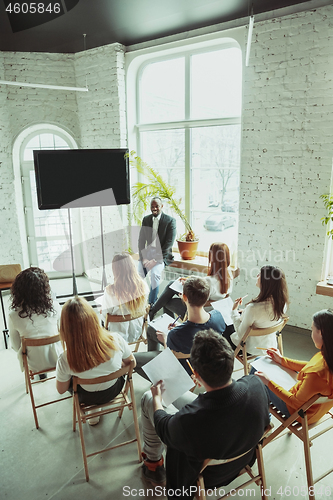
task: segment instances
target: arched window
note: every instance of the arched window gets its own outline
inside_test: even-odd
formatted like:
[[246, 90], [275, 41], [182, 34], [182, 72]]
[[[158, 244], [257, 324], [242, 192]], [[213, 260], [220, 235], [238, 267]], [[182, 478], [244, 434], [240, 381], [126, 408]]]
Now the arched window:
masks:
[[[54, 260], [69, 248], [69, 237], [68, 214], [66, 210], [38, 210], [33, 155], [33, 150], [50, 150], [69, 149], [77, 147], [74, 140], [70, 137], [68, 133], [54, 126], [46, 127], [39, 127], [34, 126], [32, 131], [21, 141], [20, 152], [20, 165], [22, 184], [23, 206], [28, 249], [29, 264], [40, 267], [51, 277], [65, 277], [71, 274], [67, 271], [68, 263], [64, 260], [63, 271], [55, 271], [53, 266]], [[80, 241], [80, 235], [76, 234], [79, 230], [80, 225], [75, 222], [75, 217], [79, 217], [79, 213], [73, 209], [74, 214], [72, 228], [74, 235], [74, 241]], [[77, 274], [82, 274], [82, 260], [76, 252], [75, 270]]]
[[[242, 52], [238, 43], [229, 38], [209, 46], [198, 48], [189, 44], [181, 51], [168, 55], [165, 50], [162, 57], [156, 57], [156, 50], [142, 64], [137, 73], [136, 149], [143, 160], [158, 171], [171, 185], [176, 187], [176, 192], [195, 232], [200, 238], [199, 249], [207, 251], [213, 241], [223, 241], [235, 249], [237, 242], [240, 165], [242, 75]], [[177, 221], [178, 234], [185, 232], [181, 222]]]

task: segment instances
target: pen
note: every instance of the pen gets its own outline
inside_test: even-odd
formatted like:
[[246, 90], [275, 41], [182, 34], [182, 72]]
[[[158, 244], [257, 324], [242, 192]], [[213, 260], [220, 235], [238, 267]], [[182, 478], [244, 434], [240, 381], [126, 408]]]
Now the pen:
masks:
[[187, 358], [186, 361], [188, 364], [193, 374], [194, 374], [194, 371], [189, 360]]
[[256, 349], [265, 350], [267, 351], [269, 348], [256, 347]]
[[174, 326], [178, 320], [179, 318], [180, 320], [181, 316], [180, 314], [175, 320], [172, 324], [171, 322], [171, 326]]

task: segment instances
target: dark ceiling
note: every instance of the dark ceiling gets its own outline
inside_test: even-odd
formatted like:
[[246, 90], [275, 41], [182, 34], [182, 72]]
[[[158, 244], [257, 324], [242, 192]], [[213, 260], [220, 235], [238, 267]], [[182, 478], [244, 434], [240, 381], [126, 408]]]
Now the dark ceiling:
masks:
[[[253, 3], [254, 15], [276, 9], [307, 2], [303, 0], [109, 0], [37, 0], [35, 4], [28, 0], [18, 1], [0, 0], [0, 51], [48, 52], [75, 53], [84, 50], [83, 34], [86, 34], [86, 48], [88, 49], [116, 42], [120, 42], [126, 46], [193, 29], [246, 17]], [[35, 13], [29, 13], [35, 9], [40, 9]], [[18, 12], [13, 12], [14, 7]]]

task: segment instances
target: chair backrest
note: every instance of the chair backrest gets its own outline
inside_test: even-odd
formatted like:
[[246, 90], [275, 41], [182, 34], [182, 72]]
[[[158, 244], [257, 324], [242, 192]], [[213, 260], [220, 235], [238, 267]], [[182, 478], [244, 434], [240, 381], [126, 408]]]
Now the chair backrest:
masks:
[[40, 338], [28, 338], [22, 337], [21, 341], [22, 345], [22, 353], [26, 355], [26, 347], [33, 346], [42, 346], [51, 344], [60, 341], [60, 335], [58, 334], [53, 336]]
[[273, 424], [269, 424], [265, 429], [263, 434], [258, 443], [248, 450], [245, 452], [235, 457], [230, 458], [226, 459], [205, 459], [202, 466], [200, 473], [202, 473], [204, 469], [208, 466], [211, 466], [225, 464], [236, 460], [247, 454], [257, 446], [257, 444], [262, 442], [262, 441], [268, 434], [272, 429], [273, 428]]
[[272, 333], [276, 333], [281, 332], [284, 327], [289, 319], [289, 317], [284, 317], [279, 323], [271, 327], [263, 328], [256, 328], [252, 326], [249, 327], [247, 332], [245, 332], [249, 334], [246, 336], [259, 336], [268, 335]]
[[135, 315], [130, 314], [124, 315], [113, 315], [109, 313], [106, 314], [105, 328], [108, 329], [108, 324], [111, 323], [121, 323], [130, 321], [141, 318], [145, 319], [147, 316], [149, 310], [148, 306], [145, 311]]
[[184, 353], [172, 350], [173, 354], [175, 355], [177, 359], [189, 359], [190, 357], [190, 353], [186, 354], [184, 354]]
[[16, 277], [21, 271], [21, 265], [19, 264], [9, 264], [7, 265], [0, 265], [0, 283], [10, 283], [14, 281]]
[[130, 378], [132, 374], [134, 366], [134, 359], [129, 364], [118, 370], [107, 375], [89, 379], [86, 379], [75, 376], [73, 376], [73, 389], [75, 393], [78, 385], [90, 385], [104, 383], [113, 380], [117, 379], [122, 376], [128, 374]]

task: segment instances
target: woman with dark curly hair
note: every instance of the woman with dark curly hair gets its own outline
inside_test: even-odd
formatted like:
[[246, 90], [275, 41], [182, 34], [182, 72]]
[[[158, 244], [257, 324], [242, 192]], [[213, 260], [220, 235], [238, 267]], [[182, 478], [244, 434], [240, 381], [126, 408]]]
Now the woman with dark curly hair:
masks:
[[[11, 311], [9, 315], [9, 332], [12, 348], [17, 352], [22, 371], [23, 371], [23, 363], [21, 345], [21, 338], [42, 338], [57, 335], [61, 311], [60, 305], [52, 298], [51, 290], [48, 278], [44, 271], [37, 267], [30, 267], [17, 275], [11, 288]], [[30, 369], [34, 371], [38, 371], [55, 366], [58, 358], [62, 351], [61, 344], [57, 343], [46, 346], [30, 347], [28, 354], [28, 364]]]

